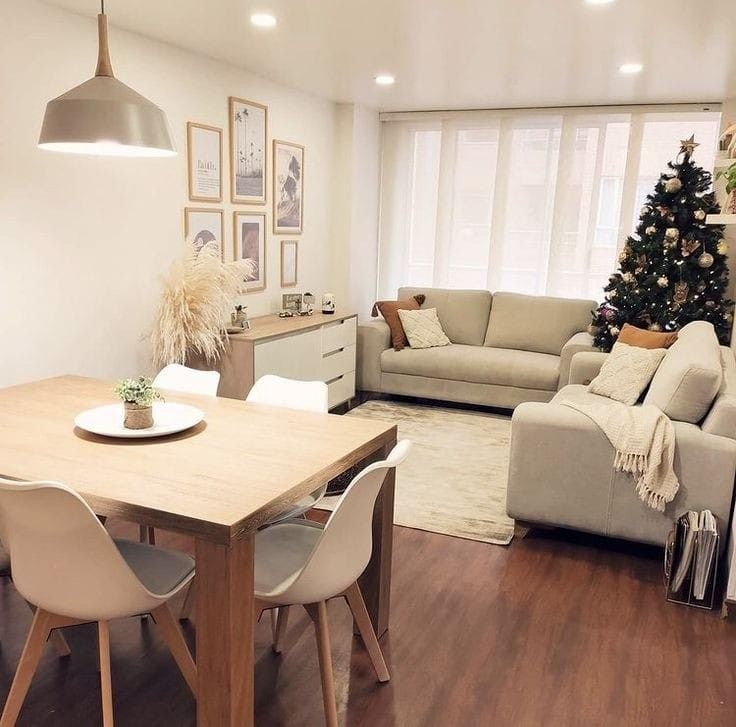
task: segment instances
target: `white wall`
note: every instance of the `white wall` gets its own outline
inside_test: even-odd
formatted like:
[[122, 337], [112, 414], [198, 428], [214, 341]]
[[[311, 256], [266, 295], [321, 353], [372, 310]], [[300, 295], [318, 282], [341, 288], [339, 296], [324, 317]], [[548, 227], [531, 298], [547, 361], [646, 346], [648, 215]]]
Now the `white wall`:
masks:
[[[146, 339], [158, 301], [161, 275], [183, 249], [183, 207], [205, 205], [187, 202], [185, 128], [187, 120], [223, 127], [227, 152], [227, 105], [230, 94], [269, 105], [269, 136], [306, 145], [304, 231], [299, 240], [299, 290], [332, 291], [345, 301], [346, 263], [335, 248], [346, 244], [333, 235], [335, 104], [273, 84], [243, 71], [110, 26], [112, 62], [116, 76], [166, 110], [180, 154], [174, 159], [120, 159], [59, 154], [38, 150], [36, 144], [46, 102], [93, 75], [96, 58], [96, 22], [29, 0], [4, 0], [0, 7], [0, 243], [0, 386], [66, 372], [113, 378], [151, 370]], [[267, 232], [267, 291], [246, 296], [251, 316], [276, 311], [280, 304], [280, 239]], [[225, 215], [225, 251], [232, 256], [232, 205], [224, 201]], [[271, 227], [270, 185], [268, 206], [236, 207], [267, 212], [268, 231]], [[230, 198], [226, 162], [224, 198]]]
[[338, 243], [336, 247], [336, 263], [341, 271], [336, 277], [347, 281], [346, 300], [349, 308], [357, 311], [360, 319], [368, 318], [376, 297], [377, 277], [381, 131], [378, 111], [374, 109], [356, 104], [337, 104], [337, 131], [336, 178], [341, 181], [336, 196], [335, 236]]

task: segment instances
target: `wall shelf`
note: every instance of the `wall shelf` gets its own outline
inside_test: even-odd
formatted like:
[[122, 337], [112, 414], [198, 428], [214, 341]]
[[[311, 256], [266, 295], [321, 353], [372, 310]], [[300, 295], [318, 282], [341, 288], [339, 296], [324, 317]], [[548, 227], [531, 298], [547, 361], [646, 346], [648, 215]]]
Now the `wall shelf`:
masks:
[[706, 224], [713, 225], [729, 225], [736, 224], [736, 214], [711, 214], [706, 216]]

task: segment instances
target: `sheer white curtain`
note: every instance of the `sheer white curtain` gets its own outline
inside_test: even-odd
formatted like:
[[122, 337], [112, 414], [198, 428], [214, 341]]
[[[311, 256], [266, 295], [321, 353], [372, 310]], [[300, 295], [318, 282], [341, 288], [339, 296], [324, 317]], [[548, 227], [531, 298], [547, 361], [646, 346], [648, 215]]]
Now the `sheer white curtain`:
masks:
[[700, 145], [694, 155], [697, 162], [712, 170], [721, 112], [712, 110], [673, 109], [572, 109], [527, 111], [384, 114], [378, 295], [391, 296], [401, 284], [459, 288], [482, 288], [569, 297], [600, 297], [602, 287], [616, 267], [617, 252], [633, 228], [644, 198], [679, 149], [679, 141], [694, 133]]

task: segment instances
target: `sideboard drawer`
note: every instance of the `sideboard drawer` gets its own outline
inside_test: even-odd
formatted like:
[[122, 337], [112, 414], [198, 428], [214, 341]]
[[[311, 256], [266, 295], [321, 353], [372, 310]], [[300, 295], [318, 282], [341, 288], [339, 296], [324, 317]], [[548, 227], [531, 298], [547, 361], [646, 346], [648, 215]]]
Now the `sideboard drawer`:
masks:
[[327, 381], [335, 379], [341, 375], [355, 370], [356, 366], [356, 345], [351, 345], [340, 350], [334, 353], [323, 356], [322, 361], [322, 380]]
[[352, 345], [356, 344], [357, 328], [357, 320], [355, 316], [344, 320], [333, 323], [323, 325], [321, 329], [322, 333], [322, 353], [327, 354]]
[[346, 401], [355, 395], [355, 371], [351, 371], [328, 383], [328, 405], [330, 409]]

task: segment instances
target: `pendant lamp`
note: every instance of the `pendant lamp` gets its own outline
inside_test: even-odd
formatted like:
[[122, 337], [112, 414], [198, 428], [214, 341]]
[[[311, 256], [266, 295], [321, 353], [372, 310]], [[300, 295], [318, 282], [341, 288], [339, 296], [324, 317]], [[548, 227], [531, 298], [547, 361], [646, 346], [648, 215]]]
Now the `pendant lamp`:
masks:
[[114, 77], [109, 55], [107, 21], [102, 0], [101, 11], [98, 15], [98, 60], [95, 76], [64, 94], [48, 102], [38, 144], [39, 148], [54, 151], [97, 155], [151, 157], [174, 156], [176, 151], [165, 114], [160, 108]]

